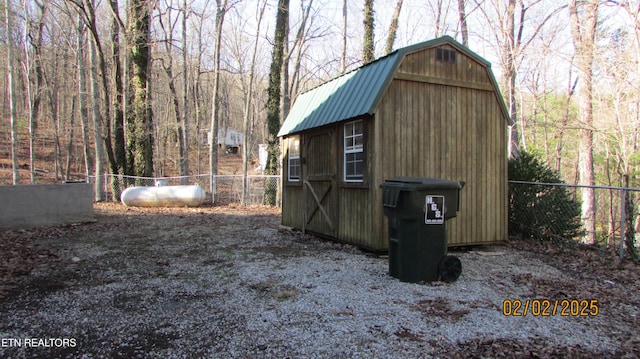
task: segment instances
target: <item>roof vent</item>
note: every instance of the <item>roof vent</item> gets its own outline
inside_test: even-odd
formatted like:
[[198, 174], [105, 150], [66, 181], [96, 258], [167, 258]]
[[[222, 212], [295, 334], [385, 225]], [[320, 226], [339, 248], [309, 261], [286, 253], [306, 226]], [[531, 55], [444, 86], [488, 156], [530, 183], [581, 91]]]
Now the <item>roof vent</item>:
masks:
[[437, 48], [436, 51], [436, 60], [439, 61], [455, 64], [456, 62], [456, 51], [443, 48]]

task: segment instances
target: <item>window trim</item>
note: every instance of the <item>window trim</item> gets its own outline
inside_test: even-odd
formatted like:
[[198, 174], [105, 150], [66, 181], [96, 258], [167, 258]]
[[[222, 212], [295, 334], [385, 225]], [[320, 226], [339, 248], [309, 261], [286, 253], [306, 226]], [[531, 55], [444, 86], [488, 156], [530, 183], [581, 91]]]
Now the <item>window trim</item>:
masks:
[[[364, 135], [365, 131], [365, 122], [362, 118], [357, 120], [344, 123], [342, 132], [343, 144], [343, 153], [342, 157], [343, 161], [343, 181], [346, 183], [350, 183], [357, 184], [364, 183], [365, 167], [366, 157], [364, 149], [365, 137]], [[358, 152], [362, 154], [361, 162], [363, 163], [362, 170], [358, 177], [350, 178], [347, 175], [347, 156], [353, 154], [358, 154]], [[347, 146], [347, 140], [352, 139], [352, 143], [356, 143], [356, 138], [360, 138], [360, 145], [355, 145]], [[361, 132], [359, 133], [355, 132], [357, 127], [356, 126], [359, 122], [361, 125]], [[352, 165], [359, 160], [353, 160], [348, 162]], [[351, 129], [350, 133], [347, 133], [347, 128], [350, 127]]]
[[443, 47], [440, 47], [436, 48], [436, 60], [442, 62], [453, 64], [457, 64], [457, 55], [455, 50], [450, 49]]
[[[288, 182], [299, 183], [301, 180], [301, 173], [302, 167], [300, 149], [300, 136], [293, 136], [288, 138], [287, 165], [287, 178]], [[291, 172], [292, 167], [297, 167], [298, 171], [297, 172], [298, 175], [296, 177], [292, 177]], [[293, 160], [297, 160], [297, 164], [292, 164]], [[295, 150], [297, 144], [297, 152]]]

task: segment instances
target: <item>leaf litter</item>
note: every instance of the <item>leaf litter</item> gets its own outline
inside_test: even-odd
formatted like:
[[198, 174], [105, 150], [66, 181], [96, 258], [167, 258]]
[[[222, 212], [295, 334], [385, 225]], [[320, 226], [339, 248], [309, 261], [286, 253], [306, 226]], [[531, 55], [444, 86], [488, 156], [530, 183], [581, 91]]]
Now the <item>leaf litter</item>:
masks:
[[[218, 206], [198, 208], [130, 208], [112, 203], [96, 203], [97, 223], [0, 232], [0, 338], [74, 338], [77, 346], [48, 348], [0, 347], [0, 357], [221, 357], [362, 357], [393, 358], [436, 357], [448, 358], [521, 357], [539, 358], [582, 357], [639, 357], [640, 340], [637, 334], [640, 303], [638, 265], [596, 250], [517, 240], [508, 243], [454, 252], [463, 262], [463, 274], [456, 283], [406, 284], [388, 275], [388, 257], [363, 252], [352, 246], [331, 242], [281, 228], [279, 210], [267, 207]], [[598, 316], [504, 316], [503, 301], [536, 299], [598, 300]]]

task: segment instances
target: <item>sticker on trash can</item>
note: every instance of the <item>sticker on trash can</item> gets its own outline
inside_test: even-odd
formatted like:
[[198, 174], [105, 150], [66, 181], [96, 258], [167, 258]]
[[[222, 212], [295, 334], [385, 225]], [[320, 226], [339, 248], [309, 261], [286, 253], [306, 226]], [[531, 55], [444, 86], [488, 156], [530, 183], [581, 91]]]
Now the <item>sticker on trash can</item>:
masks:
[[444, 196], [438, 195], [427, 195], [425, 201], [425, 224], [444, 224]]

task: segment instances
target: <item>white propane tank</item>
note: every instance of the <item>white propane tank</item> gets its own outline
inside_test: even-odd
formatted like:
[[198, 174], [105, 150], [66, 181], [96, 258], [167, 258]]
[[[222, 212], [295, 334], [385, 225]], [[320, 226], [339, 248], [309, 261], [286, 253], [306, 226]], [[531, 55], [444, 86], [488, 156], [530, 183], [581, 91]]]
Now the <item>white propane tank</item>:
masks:
[[127, 206], [150, 207], [179, 207], [184, 206], [193, 207], [197, 207], [203, 204], [205, 199], [205, 191], [197, 184], [195, 185], [161, 186], [153, 187], [130, 187], [124, 190], [121, 195], [121, 202]]

